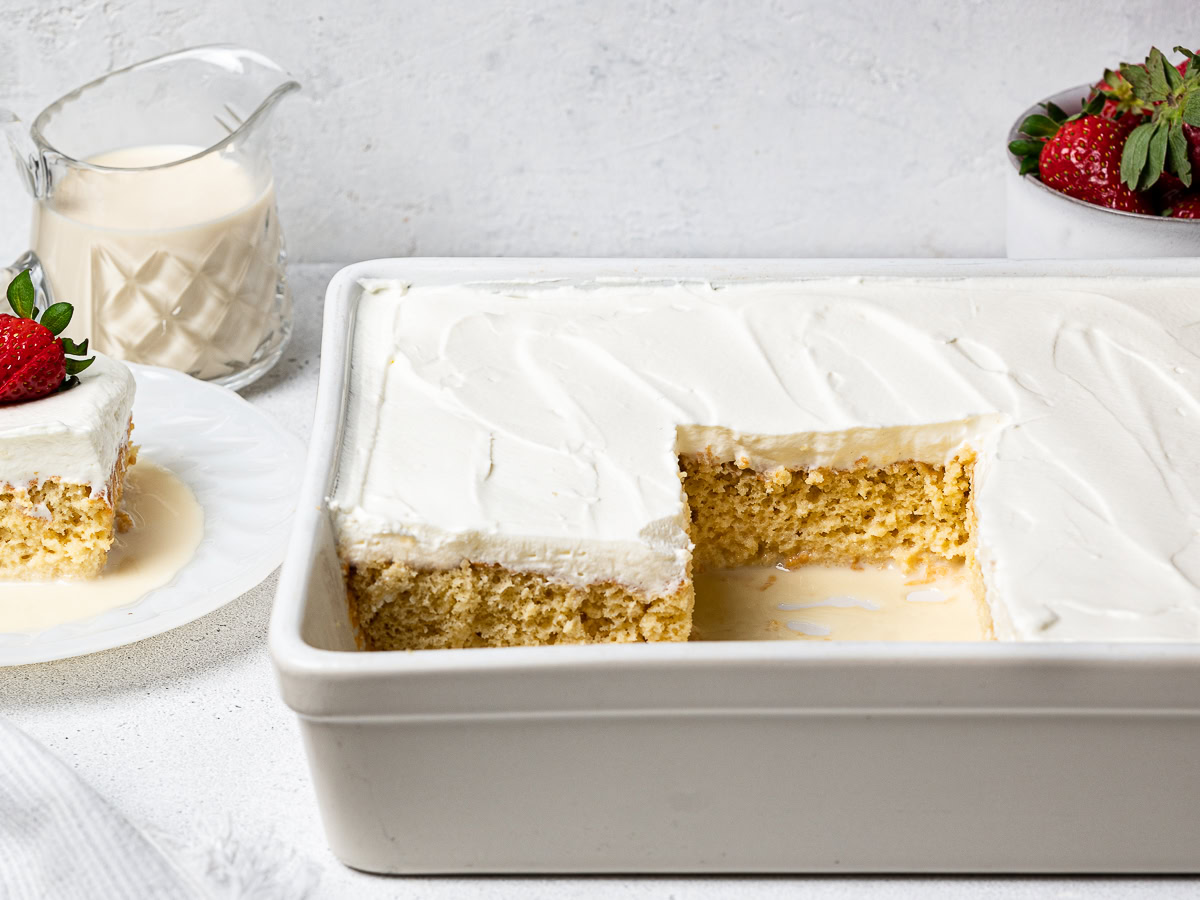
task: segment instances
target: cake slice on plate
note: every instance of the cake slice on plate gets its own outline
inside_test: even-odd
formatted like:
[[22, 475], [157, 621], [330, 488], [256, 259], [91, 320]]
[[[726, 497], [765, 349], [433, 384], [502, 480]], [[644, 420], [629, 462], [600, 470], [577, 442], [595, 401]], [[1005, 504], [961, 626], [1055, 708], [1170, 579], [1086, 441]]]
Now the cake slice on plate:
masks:
[[93, 577], [103, 569], [117, 530], [119, 504], [127, 470], [137, 457], [130, 440], [134, 379], [125, 365], [98, 354], [86, 360], [87, 342], [79, 344], [57, 337], [72, 316], [70, 304], [56, 303], [38, 316], [34, 308], [34, 288], [26, 271], [9, 286], [8, 295], [13, 314], [0, 314], [0, 580], [22, 580]]

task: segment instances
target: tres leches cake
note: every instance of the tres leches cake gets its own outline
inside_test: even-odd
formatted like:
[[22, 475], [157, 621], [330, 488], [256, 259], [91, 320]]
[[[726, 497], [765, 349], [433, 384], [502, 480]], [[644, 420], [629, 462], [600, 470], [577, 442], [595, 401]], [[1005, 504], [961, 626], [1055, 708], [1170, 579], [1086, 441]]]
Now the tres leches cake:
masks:
[[392, 281], [363, 282], [354, 330], [343, 448], [331, 502], [352, 617], [368, 650], [687, 639], [692, 630], [693, 572], [711, 567], [891, 564], [905, 570], [959, 566], [971, 574], [985, 633], [1016, 640], [1200, 640], [1200, 332], [1194, 322], [1200, 283], [1184, 278], [827, 278], [775, 283], [635, 283], [412, 286]]
[[130, 442], [134, 379], [126, 366], [100, 354], [82, 361], [69, 358], [87, 352], [86, 340], [80, 346], [56, 337], [72, 316], [68, 303], [54, 304], [37, 320], [28, 273], [22, 273], [8, 290], [15, 315], [0, 314], [0, 580], [41, 580], [95, 576], [103, 569], [117, 529], [118, 511], [127, 468], [135, 462], [136, 450]]

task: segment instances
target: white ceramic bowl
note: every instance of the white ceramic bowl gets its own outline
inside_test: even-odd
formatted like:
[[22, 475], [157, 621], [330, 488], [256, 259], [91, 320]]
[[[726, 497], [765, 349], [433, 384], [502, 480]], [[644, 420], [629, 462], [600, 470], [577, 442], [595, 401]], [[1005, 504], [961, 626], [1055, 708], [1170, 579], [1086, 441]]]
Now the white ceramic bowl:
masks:
[[[1036, 178], [1019, 174], [1020, 160], [1007, 152], [1011, 164], [1006, 173], [1006, 233], [1007, 257], [1015, 259], [1057, 258], [1120, 258], [1200, 256], [1200, 220], [1175, 219], [1108, 209], [1089, 204], [1049, 188]], [[1047, 98], [1069, 113], [1078, 112], [1090, 89], [1090, 85], [1080, 85]], [[1024, 111], [1009, 130], [1008, 142], [1020, 137], [1019, 126], [1029, 114], [1044, 112], [1039, 103]]]

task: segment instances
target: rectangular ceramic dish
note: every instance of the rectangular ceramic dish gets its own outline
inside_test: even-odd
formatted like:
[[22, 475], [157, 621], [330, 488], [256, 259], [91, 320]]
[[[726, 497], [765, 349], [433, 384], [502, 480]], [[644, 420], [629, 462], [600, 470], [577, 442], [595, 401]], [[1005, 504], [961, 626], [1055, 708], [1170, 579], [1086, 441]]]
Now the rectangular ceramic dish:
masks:
[[[790, 279], [835, 274], [1084, 276], [1148, 271], [1145, 262], [1030, 263], [955, 261], [672, 261], [400, 259], [360, 263], [341, 271], [328, 287], [317, 416], [290, 549], [281, 577], [269, 640], [284, 699], [298, 715], [328, 838], [335, 853], [348, 865], [377, 872], [1179, 872], [1200, 870], [1200, 646], [1157, 644], [967, 644], [764, 642], [560, 647], [370, 653], [356, 651], [325, 497], [337, 466], [359, 278], [398, 278], [414, 283], [616, 278]], [[1172, 274], [1200, 274], [1200, 260], [1171, 261]]]

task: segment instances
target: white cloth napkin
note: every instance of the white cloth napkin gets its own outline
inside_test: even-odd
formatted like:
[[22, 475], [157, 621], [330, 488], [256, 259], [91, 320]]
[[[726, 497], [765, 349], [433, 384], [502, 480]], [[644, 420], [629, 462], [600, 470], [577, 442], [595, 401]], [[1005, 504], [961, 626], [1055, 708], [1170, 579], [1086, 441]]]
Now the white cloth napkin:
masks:
[[0, 899], [19, 900], [30, 898], [161, 898], [165, 900], [194, 900], [213, 896], [64, 763], [36, 741], [7, 722], [0, 720]]
[[18, 728], [0, 718], [0, 900], [54, 899], [110, 900], [304, 900], [315, 892], [320, 880], [319, 868], [270, 835], [244, 835], [230, 823], [218, 833], [202, 836], [187, 848], [162, 844], [135, 825], [56, 756]]

